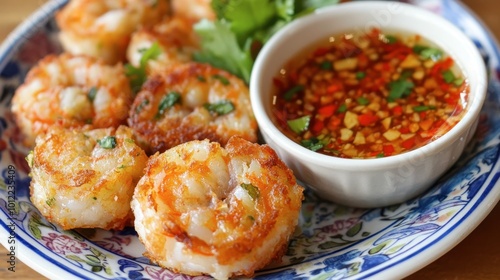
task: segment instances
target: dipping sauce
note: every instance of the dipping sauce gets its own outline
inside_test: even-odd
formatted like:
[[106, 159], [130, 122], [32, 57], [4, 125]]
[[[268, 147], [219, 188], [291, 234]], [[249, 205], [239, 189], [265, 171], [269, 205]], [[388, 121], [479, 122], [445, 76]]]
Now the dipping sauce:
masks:
[[418, 35], [398, 34], [384, 34], [377, 28], [368, 33], [362, 34], [343, 34], [331, 37], [292, 59], [281, 69], [279, 74], [274, 78], [275, 94], [273, 98], [273, 117], [280, 130], [293, 140], [305, 147], [323, 154], [345, 158], [370, 158], [385, 157], [402, 153], [418, 148], [438, 138], [451, 129], [463, 116], [467, 100], [468, 86], [462, 74], [454, 63], [453, 59]]

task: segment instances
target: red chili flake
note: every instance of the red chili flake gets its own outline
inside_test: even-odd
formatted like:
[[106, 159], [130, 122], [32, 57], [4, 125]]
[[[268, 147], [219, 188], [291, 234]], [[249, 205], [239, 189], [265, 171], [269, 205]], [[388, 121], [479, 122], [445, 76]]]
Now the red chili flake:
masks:
[[392, 110], [393, 114], [396, 116], [401, 116], [403, 112], [403, 110], [402, 106], [398, 105], [399, 106], [395, 106]]
[[400, 133], [405, 134], [410, 133], [410, 131], [408, 127], [401, 127], [399, 130]]
[[318, 111], [319, 114], [325, 117], [328, 117], [334, 114], [337, 109], [337, 106], [335, 104], [331, 104], [329, 105], [328, 105], [321, 107]]
[[358, 120], [360, 124], [360, 125], [364, 126], [368, 126], [373, 124], [378, 121], [378, 117], [374, 115], [370, 114], [363, 114], [358, 116]]
[[411, 138], [404, 140], [401, 144], [402, 147], [408, 150], [414, 147], [415, 145], [415, 137], [411, 137]]
[[327, 93], [334, 93], [342, 89], [342, 85], [337, 83], [334, 83], [330, 85], [326, 88]]
[[324, 122], [319, 120], [315, 120], [313, 123], [313, 124], [311, 128], [312, 132], [316, 134], [320, 132], [324, 127]]
[[385, 156], [389, 156], [393, 154], [395, 150], [392, 144], [386, 144], [388, 145], [383, 145], [383, 152]]

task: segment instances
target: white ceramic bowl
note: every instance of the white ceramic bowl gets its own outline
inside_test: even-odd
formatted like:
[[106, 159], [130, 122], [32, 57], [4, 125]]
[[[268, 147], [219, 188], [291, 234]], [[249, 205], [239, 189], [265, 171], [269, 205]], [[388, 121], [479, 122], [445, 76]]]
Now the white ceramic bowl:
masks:
[[[321, 9], [312, 14], [296, 20], [279, 31], [268, 41], [259, 54], [253, 69], [250, 86], [252, 104], [263, 138], [278, 154], [294, 172], [298, 179], [313, 189], [323, 198], [345, 205], [357, 207], [379, 207], [403, 202], [423, 192], [450, 168], [456, 161], [475, 132], [480, 111], [486, 95], [487, 75], [482, 58], [474, 44], [457, 28], [446, 20], [428, 11], [406, 4], [394, 2], [363, 1], [342, 4]], [[287, 138], [273, 123], [271, 116], [272, 79], [289, 59], [321, 39], [344, 32], [367, 31], [375, 27], [385, 31], [419, 34], [434, 43], [452, 57], [464, 74], [470, 86], [470, 91], [466, 114], [460, 122], [442, 137], [418, 149], [398, 155], [374, 159], [346, 159], [320, 154], [307, 149]]]

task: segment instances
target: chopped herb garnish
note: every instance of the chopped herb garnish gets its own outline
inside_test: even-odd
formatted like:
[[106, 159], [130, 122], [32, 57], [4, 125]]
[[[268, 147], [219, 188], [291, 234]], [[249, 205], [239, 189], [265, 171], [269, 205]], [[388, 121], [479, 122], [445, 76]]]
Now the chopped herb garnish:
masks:
[[117, 143], [116, 138], [113, 136], [105, 136], [104, 138], [97, 140], [98, 143], [102, 148], [107, 149], [112, 149], [116, 147]]
[[456, 78], [452, 71], [448, 69], [449, 70], [447, 70], [443, 72], [442, 71], [442, 76], [444, 80], [446, 83], [450, 83], [454, 82]]
[[340, 105], [336, 112], [339, 113], [345, 113], [347, 110], [347, 106], [344, 102], [341, 106]]
[[368, 105], [370, 103], [369, 99], [368, 99], [364, 97], [360, 97], [358, 98], [357, 99], [357, 103], [360, 105]]
[[287, 123], [290, 129], [294, 132], [298, 134], [307, 130], [309, 126], [311, 117], [308, 114], [307, 116], [299, 117], [299, 118], [287, 121]]
[[324, 147], [324, 143], [317, 138], [313, 137], [314, 138], [306, 139], [301, 141], [301, 145], [313, 151], [316, 151]]
[[206, 82], [206, 78], [200, 75], [197, 76], [198, 81], [202, 82]]
[[138, 113], [141, 112], [144, 108], [146, 106], [149, 104], [149, 100], [148, 99], [144, 99], [136, 108], [135, 110], [137, 114]]
[[360, 80], [364, 78], [366, 75], [366, 73], [364, 72], [360, 72], [362, 71], [356, 73], [356, 79]]
[[157, 113], [156, 118], [160, 118], [165, 112], [168, 109], [174, 106], [175, 104], [180, 102], [181, 95], [177, 92], [170, 92], [165, 95], [164, 95], [160, 101], [158, 108], [158, 112]]
[[225, 77], [221, 75], [217, 74], [215, 74], [211, 76], [213, 77], [213, 78], [218, 80], [224, 85], [228, 85], [230, 84], [229, 80]]
[[423, 112], [428, 110], [431, 109], [429, 106], [425, 106], [421, 105], [423, 106], [415, 106], [412, 108], [414, 112]]
[[50, 198], [45, 201], [48, 206], [53, 206], [56, 200], [53, 196], [52, 198]]
[[406, 97], [410, 94], [412, 89], [413, 89], [414, 85], [412, 82], [405, 79], [399, 79], [397, 80], [392, 82], [388, 84], [390, 92], [388, 99], [391, 101], [393, 101], [400, 98]]
[[461, 86], [463, 84], [464, 80], [463, 78], [458, 78], [454, 80], [453, 84], [458, 87], [459, 86]]
[[435, 61], [436, 61], [442, 58], [443, 54], [443, 53], [440, 49], [419, 45], [415, 45], [413, 48], [413, 52], [419, 54], [422, 59], [431, 59]]
[[290, 101], [296, 94], [302, 91], [303, 91], [304, 87], [303, 85], [296, 85], [284, 93], [284, 96], [283, 96], [286, 101]]
[[94, 101], [95, 98], [98, 90], [97, 89], [96, 87], [92, 87], [87, 94], [87, 96], [90, 101]]
[[331, 70], [333, 69], [333, 65], [331, 61], [324, 61], [319, 64], [319, 68], [323, 70]]
[[397, 42], [398, 41], [397, 37], [396, 37], [392, 35], [387, 35], [383, 36], [385, 37], [385, 42], [389, 44], [392, 44]]
[[97, 197], [93, 197], [93, 200], [97, 200]]
[[140, 51], [142, 54], [140, 61], [140, 66], [136, 67], [130, 64], [125, 64], [125, 72], [127, 76], [130, 80], [131, 87], [134, 92], [138, 92], [141, 88], [143, 84], [146, 80], [147, 75], [146, 74], [146, 68], [148, 60], [153, 60], [157, 58], [161, 54], [161, 50], [159, 45], [155, 42], [147, 49], [141, 49]]
[[247, 191], [251, 198], [255, 200], [259, 198], [260, 194], [259, 189], [253, 185], [252, 184], [242, 183], [240, 186]]
[[227, 100], [221, 100], [221, 101], [214, 103], [208, 103], [204, 104], [204, 106], [208, 111], [212, 113], [216, 113], [218, 115], [224, 115], [234, 111], [235, 107], [233, 103], [231, 101]]

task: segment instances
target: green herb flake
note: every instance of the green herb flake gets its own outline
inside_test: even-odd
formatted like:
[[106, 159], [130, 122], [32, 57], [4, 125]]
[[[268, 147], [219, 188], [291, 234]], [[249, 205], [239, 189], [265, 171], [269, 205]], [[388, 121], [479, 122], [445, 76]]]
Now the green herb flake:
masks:
[[98, 90], [96, 87], [92, 87], [87, 94], [88, 99], [92, 102], [94, 101]]
[[222, 100], [215, 103], [208, 103], [204, 104], [204, 108], [206, 108], [209, 112], [214, 113], [218, 115], [224, 115], [229, 113], [235, 110], [235, 106], [234, 105], [231, 101], [227, 100]]
[[324, 147], [324, 145], [323, 141], [322, 141], [317, 138], [313, 137], [314, 138], [306, 139], [301, 141], [301, 145], [313, 151], [317, 151]]
[[307, 130], [309, 126], [310, 122], [311, 116], [307, 115], [307, 116], [300, 117], [292, 120], [288, 120], [287, 123], [290, 129], [294, 132], [298, 134], [299, 134]]
[[360, 80], [366, 77], [366, 73], [361, 71], [360, 71], [356, 73], [356, 79]]
[[415, 45], [413, 48], [413, 52], [417, 54], [423, 59], [431, 59], [435, 61], [440, 60], [443, 56], [443, 52], [439, 49], [425, 46], [421, 45]]
[[51, 207], [52, 206], [53, 206], [56, 200], [54, 197], [52, 197], [48, 199], [45, 201], [46, 204]]
[[296, 85], [288, 90], [284, 93], [283, 98], [287, 101], [288, 101], [292, 100], [295, 95], [300, 92], [304, 90], [304, 86], [302, 85]]
[[389, 44], [393, 44], [397, 42], [398, 40], [396, 36], [390, 35], [385, 35], [384, 38], [384, 42]]
[[202, 82], [206, 82], [206, 78], [204, 76], [198, 75], [197, 78], [198, 81]]
[[243, 188], [243, 189], [247, 191], [251, 198], [255, 200], [259, 198], [260, 194], [259, 189], [252, 184], [248, 183], [243, 183], [239, 185]]
[[331, 61], [323, 61], [318, 65], [320, 69], [325, 70], [331, 70], [333, 69], [333, 65]]
[[142, 100], [140, 104], [136, 107], [135, 112], [137, 113], [141, 112], [144, 108], [146, 106], [150, 103], [148, 99], [143, 99], [145, 100]]
[[411, 92], [414, 87], [414, 84], [410, 81], [401, 78], [397, 80], [392, 82], [388, 84], [390, 90], [388, 100], [393, 101], [400, 98], [407, 97]]
[[229, 80], [225, 77], [221, 75], [217, 74], [215, 74], [211, 76], [213, 77], [213, 78], [220, 81], [223, 85], [228, 85], [230, 84]]
[[414, 112], [422, 112], [427, 111], [431, 108], [429, 106], [425, 106], [421, 105], [423, 106], [415, 106], [412, 108]]
[[139, 50], [142, 55], [140, 61], [140, 66], [136, 67], [130, 64], [125, 64], [125, 72], [130, 81], [131, 88], [136, 94], [140, 90], [143, 84], [147, 80], [146, 68], [148, 60], [153, 60], [157, 58], [161, 53], [161, 49], [158, 43], [154, 42], [149, 48]]
[[156, 118], [160, 118], [165, 112], [168, 109], [172, 107], [176, 104], [180, 102], [181, 97], [180, 93], [176, 92], [173, 91], [168, 93], [162, 97], [158, 106], [158, 111], [156, 117]]
[[442, 71], [442, 76], [445, 82], [447, 83], [451, 83], [455, 81], [456, 79], [455, 75], [454, 74], [451, 70], [447, 69], [449, 70], [447, 70], [443, 72]]
[[347, 110], [347, 106], [344, 102], [341, 106], [340, 105], [336, 112], [339, 113], [345, 113]]
[[458, 78], [454, 80], [453, 83], [454, 85], [458, 87], [462, 85], [464, 83], [464, 79], [462, 78]]
[[357, 103], [360, 105], [368, 105], [370, 102], [370, 100], [364, 97], [361, 97], [357, 98]]
[[105, 136], [104, 138], [97, 140], [98, 143], [102, 148], [107, 149], [112, 149], [116, 147], [117, 145], [116, 137], [112, 136]]
[[93, 200], [97, 200], [97, 197], [92, 197]]

